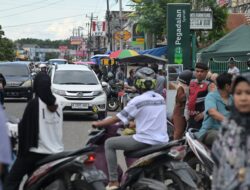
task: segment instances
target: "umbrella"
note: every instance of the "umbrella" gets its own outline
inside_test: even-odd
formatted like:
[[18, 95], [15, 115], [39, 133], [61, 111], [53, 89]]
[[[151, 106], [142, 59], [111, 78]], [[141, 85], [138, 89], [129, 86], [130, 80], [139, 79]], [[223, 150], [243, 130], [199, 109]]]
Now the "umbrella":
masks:
[[116, 58], [120, 59], [133, 56], [139, 55], [136, 51], [132, 50], [127, 50], [128, 49], [124, 50], [119, 50], [115, 51], [110, 54], [110, 58]]
[[85, 61], [77, 61], [73, 63], [76, 64], [87, 64], [91, 65], [95, 64], [95, 62], [89, 61], [83, 62]]

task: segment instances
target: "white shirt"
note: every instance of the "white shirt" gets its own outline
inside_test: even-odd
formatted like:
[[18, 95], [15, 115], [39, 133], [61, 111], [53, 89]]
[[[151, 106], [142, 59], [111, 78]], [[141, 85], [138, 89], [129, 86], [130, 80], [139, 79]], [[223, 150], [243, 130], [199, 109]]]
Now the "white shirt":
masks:
[[228, 74], [229, 73], [233, 75], [239, 75], [240, 73], [239, 69], [235, 66], [233, 68], [229, 68], [228, 70]]
[[38, 147], [36, 148], [30, 148], [30, 151], [33, 152], [45, 154], [52, 154], [61, 152], [64, 150], [64, 146], [62, 140], [63, 134], [62, 136], [63, 117], [62, 108], [60, 104], [58, 102], [58, 107], [55, 113], [48, 110], [47, 106], [39, 97], [39, 134]]
[[132, 136], [136, 141], [152, 145], [157, 144], [165, 143], [169, 141], [169, 138], [167, 132], [166, 109], [164, 98], [159, 94], [152, 91], [148, 91], [133, 98], [121, 112], [116, 115], [124, 124], [128, 124], [130, 120], [135, 120], [136, 128], [136, 134]]

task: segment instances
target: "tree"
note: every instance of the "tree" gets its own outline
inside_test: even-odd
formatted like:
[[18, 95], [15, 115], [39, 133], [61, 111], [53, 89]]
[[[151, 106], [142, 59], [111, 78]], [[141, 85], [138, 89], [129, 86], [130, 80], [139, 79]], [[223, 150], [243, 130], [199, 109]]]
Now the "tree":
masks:
[[14, 48], [14, 43], [10, 40], [6, 38], [1, 38], [0, 41], [0, 61], [13, 61], [15, 57]]
[[2, 28], [0, 24], [0, 61], [12, 61], [15, 57], [14, 49], [14, 45], [12, 41], [6, 38], [1, 37], [4, 36], [4, 30], [3, 32]]
[[[166, 16], [167, 16], [166, 12], [166, 8], [168, 3], [191, 3], [191, 0], [141, 0], [141, 2], [137, 4], [134, 9], [135, 9], [135, 13], [132, 18], [136, 22], [138, 23], [137, 30], [147, 33], [155, 34], [154, 35], [156, 39], [160, 39], [166, 36], [167, 29]], [[217, 5], [215, 0], [204, 0], [202, 1], [196, 1], [195, 6], [193, 6], [195, 10], [202, 10], [203, 7], [210, 8], [213, 12], [213, 21], [214, 21], [213, 25], [214, 27], [212, 31], [208, 32], [209, 33], [206, 37], [203, 32], [197, 32], [199, 37], [203, 43], [211, 43], [225, 35], [226, 31], [225, 28], [227, 16], [227, 9], [224, 7], [220, 7]]]

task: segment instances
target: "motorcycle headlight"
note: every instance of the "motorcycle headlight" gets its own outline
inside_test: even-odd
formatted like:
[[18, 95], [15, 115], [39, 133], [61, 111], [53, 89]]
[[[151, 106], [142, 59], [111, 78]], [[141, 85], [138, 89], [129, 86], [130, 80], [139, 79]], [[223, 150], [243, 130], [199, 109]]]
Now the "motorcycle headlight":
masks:
[[67, 95], [66, 94], [66, 91], [62, 90], [54, 89], [53, 87], [52, 92], [54, 92], [56, 94], [63, 96]]
[[93, 96], [99, 96], [105, 92], [103, 91], [94, 91], [93, 94]]
[[32, 85], [32, 81], [30, 80], [25, 81], [22, 85], [22, 87], [31, 87]]

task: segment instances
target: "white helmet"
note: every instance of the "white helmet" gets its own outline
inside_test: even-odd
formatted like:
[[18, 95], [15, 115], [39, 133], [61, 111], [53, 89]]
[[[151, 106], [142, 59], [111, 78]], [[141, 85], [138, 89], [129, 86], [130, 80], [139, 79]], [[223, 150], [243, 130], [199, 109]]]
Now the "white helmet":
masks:
[[39, 68], [42, 68], [47, 67], [46, 64], [42, 63], [39, 65]]

